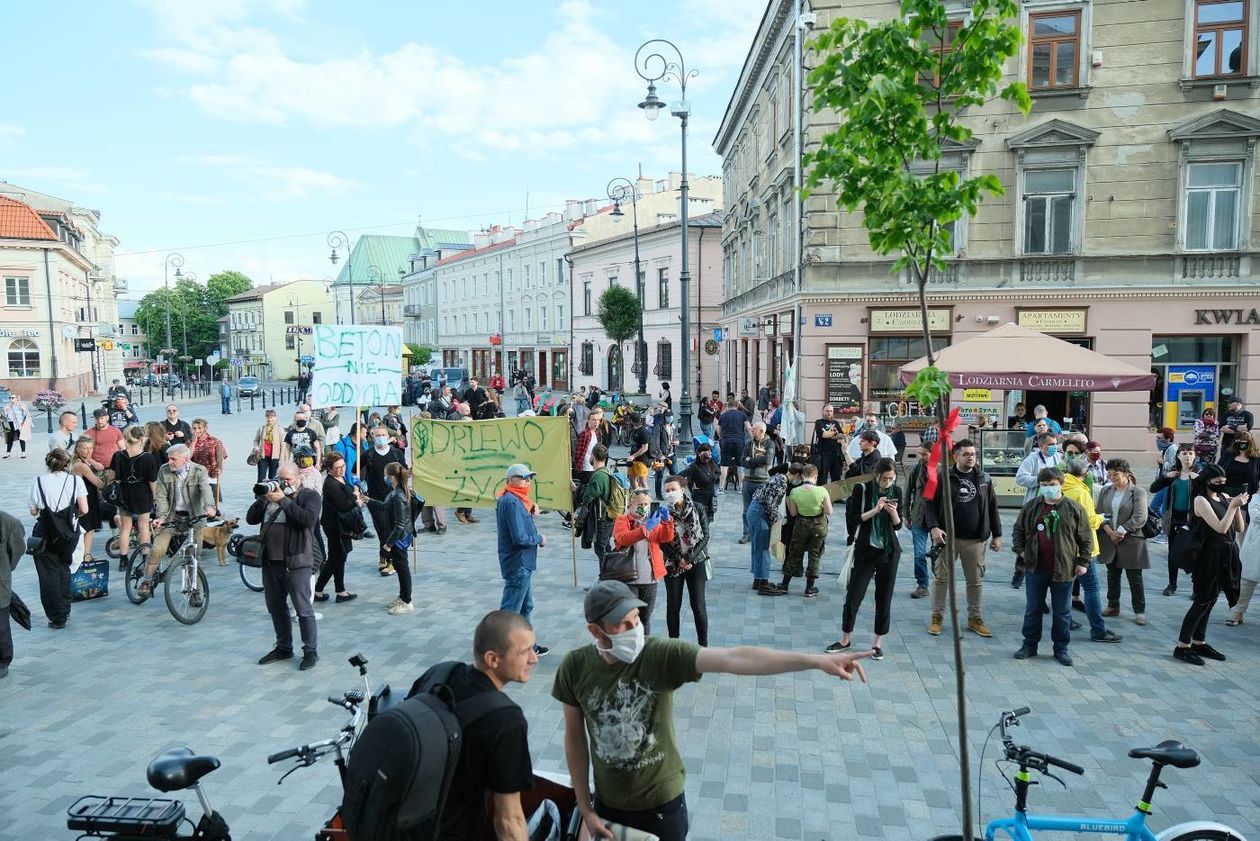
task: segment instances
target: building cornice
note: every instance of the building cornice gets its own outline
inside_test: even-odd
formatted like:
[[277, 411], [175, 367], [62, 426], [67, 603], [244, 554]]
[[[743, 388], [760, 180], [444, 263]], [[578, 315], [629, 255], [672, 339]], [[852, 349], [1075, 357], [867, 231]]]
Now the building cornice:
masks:
[[[1260, 290], [1249, 288], [1189, 287], [1163, 287], [1112, 289], [1092, 289], [1073, 288], [1071, 297], [1065, 296], [1062, 291], [1046, 290], [977, 290], [973, 292], [927, 293], [927, 300], [932, 303], [969, 302], [1021, 302], [1036, 301], [1066, 307], [1079, 303], [1093, 301], [1166, 299], [1171, 300], [1214, 298], [1260, 298]], [[835, 293], [826, 294], [806, 293], [800, 297], [801, 304], [904, 304], [908, 307], [917, 307], [917, 298], [911, 289], [894, 296], [884, 293], [865, 293], [857, 294]]]
[[770, 0], [745, 60], [736, 86], [729, 101], [713, 143], [713, 149], [720, 157], [725, 157], [725, 151], [737, 129], [745, 122], [745, 115], [760, 88], [760, 81], [767, 66], [772, 62], [780, 47], [780, 42], [786, 22], [791, 20], [797, 0]]

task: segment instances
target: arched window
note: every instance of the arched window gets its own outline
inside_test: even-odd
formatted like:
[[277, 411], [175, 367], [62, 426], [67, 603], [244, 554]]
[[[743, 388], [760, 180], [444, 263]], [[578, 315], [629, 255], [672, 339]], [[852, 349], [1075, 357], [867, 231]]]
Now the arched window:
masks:
[[40, 360], [38, 346], [30, 339], [21, 338], [13, 341], [9, 344], [8, 358], [9, 378], [34, 378], [40, 376]]

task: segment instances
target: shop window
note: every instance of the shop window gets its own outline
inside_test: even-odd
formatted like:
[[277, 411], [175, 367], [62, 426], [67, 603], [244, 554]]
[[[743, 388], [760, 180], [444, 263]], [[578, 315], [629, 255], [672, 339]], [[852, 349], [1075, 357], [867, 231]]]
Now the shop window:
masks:
[[6, 301], [7, 306], [16, 306], [27, 307], [31, 306], [29, 283], [29, 277], [5, 277]]
[[40, 376], [40, 355], [36, 343], [29, 339], [22, 338], [12, 341], [9, 346], [8, 355], [9, 378], [32, 378]]
[[[899, 380], [898, 370], [902, 366], [926, 355], [926, 346], [922, 337], [870, 337], [869, 342], [869, 396], [871, 400], [884, 401], [899, 399], [904, 389]], [[950, 345], [950, 338], [945, 335], [932, 338], [933, 352], [937, 352]]]
[[1220, 78], [1245, 75], [1247, 66], [1249, 31], [1249, 3], [1245, 0], [1193, 0], [1192, 78]]
[[1072, 89], [1080, 86], [1080, 59], [1082, 51], [1082, 15], [1080, 9], [1072, 10], [1050, 11], [1029, 15], [1028, 32], [1029, 39], [1027, 84], [1030, 92], [1054, 89]]
[[653, 370], [653, 374], [657, 377], [663, 380], [670, 380], [672, 377], [672, 346], [670, 342], [662, 339], [657, 343], [657, 364]]

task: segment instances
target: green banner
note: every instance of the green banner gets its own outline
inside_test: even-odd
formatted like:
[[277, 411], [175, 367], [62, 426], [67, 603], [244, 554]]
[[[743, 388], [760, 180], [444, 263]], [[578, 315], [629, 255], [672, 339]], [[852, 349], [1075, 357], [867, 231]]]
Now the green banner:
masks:
[[506, 470], [512, 464], [523, 463], [538, 474], [533, 479], [532, 496], [542, 510], [572, 511], [570, 434], [568, 418], [558, 417], [525, 417], [475, 421], [440, 421], [417, 418], [412, 421], [413, 484], [415, 489], [429, 504], [477, 508], [493, 508], [505, 483]]

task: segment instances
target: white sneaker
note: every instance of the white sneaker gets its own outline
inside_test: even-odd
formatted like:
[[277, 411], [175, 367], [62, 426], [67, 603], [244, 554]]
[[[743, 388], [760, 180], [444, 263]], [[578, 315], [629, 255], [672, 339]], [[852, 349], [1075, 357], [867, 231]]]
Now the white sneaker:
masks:
[[387, 607], [391, 609], [402, 602], [401, 597], [396, 597], [388, 603]]
[[389, 608], [389, 613], [392, 615], [397, 615], [414, 612], [414, 605], [415, 604], [399, 600]]

